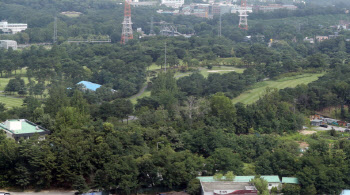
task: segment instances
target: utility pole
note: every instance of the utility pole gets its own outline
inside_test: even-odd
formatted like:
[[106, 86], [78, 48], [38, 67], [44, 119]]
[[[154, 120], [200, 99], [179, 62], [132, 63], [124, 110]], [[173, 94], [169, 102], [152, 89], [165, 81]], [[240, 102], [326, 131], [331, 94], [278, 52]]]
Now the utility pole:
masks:
[[55, 14], [54, 21], [54, 30], [53, 41], [54, 45], [57, 41], [57, 17]]
[[122, 23], [123, 25], [121, 40], [121, 43], [124, 44], [129, 40], [133, 39], [132, 21], [131, 20], [131, 10], [129, 0], [125, 0], [124, 17], [124, 19]]
[[167, 57], [167, 46], [165, 41], [165, 73], [166, 71]]
[[248, 30], [248, 21], [247, 16], [248, 18], [247, 9], [247, 0], [241, 0], [241, 6], [240, 15], [239, 28], [246, 30]]

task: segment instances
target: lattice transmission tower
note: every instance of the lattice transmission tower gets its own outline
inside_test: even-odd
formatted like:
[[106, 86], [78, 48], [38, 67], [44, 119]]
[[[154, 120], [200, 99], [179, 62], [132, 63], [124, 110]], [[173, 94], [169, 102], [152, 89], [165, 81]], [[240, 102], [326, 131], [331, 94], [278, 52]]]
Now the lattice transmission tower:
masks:
[[247, 16], [248, 18], [247, 9], [247, 0], [241, 0], [241, 10], [239, 11], [240, 15], [239, 28], [246, 30], [248, 30], [248, 21]]
[[57, 41], [57, 16], [55, 16], [54, 19], [54, 32], [53, 39], [53, 43], [56, 43]]
[[122, 23], [123, 25], [121, 40], [121, 43], [124, 44], [129, 40], [133, 39], [132, 21], [131, 20], [131, 10], [129, 0], [125, 0], [124, 17], [124, 19]]

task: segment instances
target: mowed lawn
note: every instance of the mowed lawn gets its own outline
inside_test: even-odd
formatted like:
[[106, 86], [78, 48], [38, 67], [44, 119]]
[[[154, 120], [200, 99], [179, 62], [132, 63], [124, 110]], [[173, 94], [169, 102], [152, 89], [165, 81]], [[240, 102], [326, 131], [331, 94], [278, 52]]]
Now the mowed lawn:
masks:
[[130, 99], [133, 105], [134, 104], [135, 105], [136, 104], [138, 99], [142, 99], [144, 97], [150, 97], [151, 95], [151, 91], [147, 90], [145, 90], [144, 93], [143, 92], [140, 96]]
[[251, 104], [257, 101], [260, 97], [264, 95], [265, 92], [267, 87], [279, 89], [289, 88], [287, 87], [293, 88], [301, 84], [307, 84], [312, 82], [318, 80], [318, 78], [324, 75], [323, 73], [321, 74], [304, 74], [292, 77], [283, 78], [275, 81], [271, 80], [257, 83], [253, 86], [253, 89], [247, 91], [232, 100], [234, 104], [240, 102], [244, 104]]
[[14, 74], [14, 70], [12, 76], [8, 78], [0, 78], [0, 102], [5, 104], [7, 108], [17, 107], [21, 107], [23, 103], [23, 98], [16, 97], [10, 96], [12, 95], [6, 96], [5, 95], [3, 92], [10, 79], [14, 79], [16, 75], [17, 76], [21, 76], [22, 79], [24, 79], [25, 84], [28, 84], [28, 78], [24, 76], [26, 72], [26, 69], [22, 69], [22, 71], [17, 70], [17, 75]]
[[5, 104], [6, 106], [6, 108], [21, 107], [23, 103], [23, 99], [21, 98], [16, 98], [9, 96], [0, 96], [0, 102]]

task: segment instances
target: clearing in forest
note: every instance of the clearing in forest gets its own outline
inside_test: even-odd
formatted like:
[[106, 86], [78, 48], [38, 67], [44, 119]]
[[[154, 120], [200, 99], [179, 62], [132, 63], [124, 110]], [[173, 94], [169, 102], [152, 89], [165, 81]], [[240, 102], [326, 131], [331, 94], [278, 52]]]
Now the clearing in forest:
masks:
[[0, 95], [0, 102], [3, 103], [4, 103], [6, 108], [21, 107], [23, 103], [23, 99], [18, 97], [9, 96], [5, 96], [1, 94]]
[[270, 80], [257, 83], [253, 85], [252, 89], [242, 93], [242, 94], [232, 100], [234, 104], [240, 102], [244, 104], [251, 104], [257, 101], [260, 97], [264, 95], [265, 92], [267, 87], [272, 88], [280, 89], [289, 88], [287, 87], [293, 88], [301, 84], [307, 84], [312, 82], [318, 80], [318, 78], [324, 75], [323, 73], [321, 74], [304, 74], [296, 76], [283, 78], [278, 80]]

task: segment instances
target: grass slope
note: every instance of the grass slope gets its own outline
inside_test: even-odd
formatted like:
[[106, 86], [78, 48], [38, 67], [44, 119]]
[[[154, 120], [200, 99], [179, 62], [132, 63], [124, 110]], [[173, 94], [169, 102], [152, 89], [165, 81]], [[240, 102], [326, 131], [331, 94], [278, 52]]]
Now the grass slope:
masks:
[[133, 105], [134, 104], [135, 105], [136, 104], [138, 99], [142, 99], [144, 97], [150, 97], [151, 95], [151, 91], [147, 90], [145, 90], [144, 93], [143, 92], [140, 96], [130, 99]]
[[279, 89], [282, 89], [290, 87], [293, 88], [301, 84], [307, 84], [312, 82], [316, 80], [320, 77], [324, 75], [325, 74], [303, 74], [298, 76], [283, 78], [275, 81], [271, 80], [257, 83], [252, 87], [254, 88], [250, 90], [243, 93], [239, 96], [233, 99], [233, 103], [235, 104], [239, 102], [246, 104], [251, 104], [258, 100], [265, 92], [265, 91], [267, 87]]
[[6, 106], [6, 108], [21, 107], [23, 103], [23, 99], [21, 98], [16, 98], [9, 96], [0, 96], [0, 102], [5, 104]]

